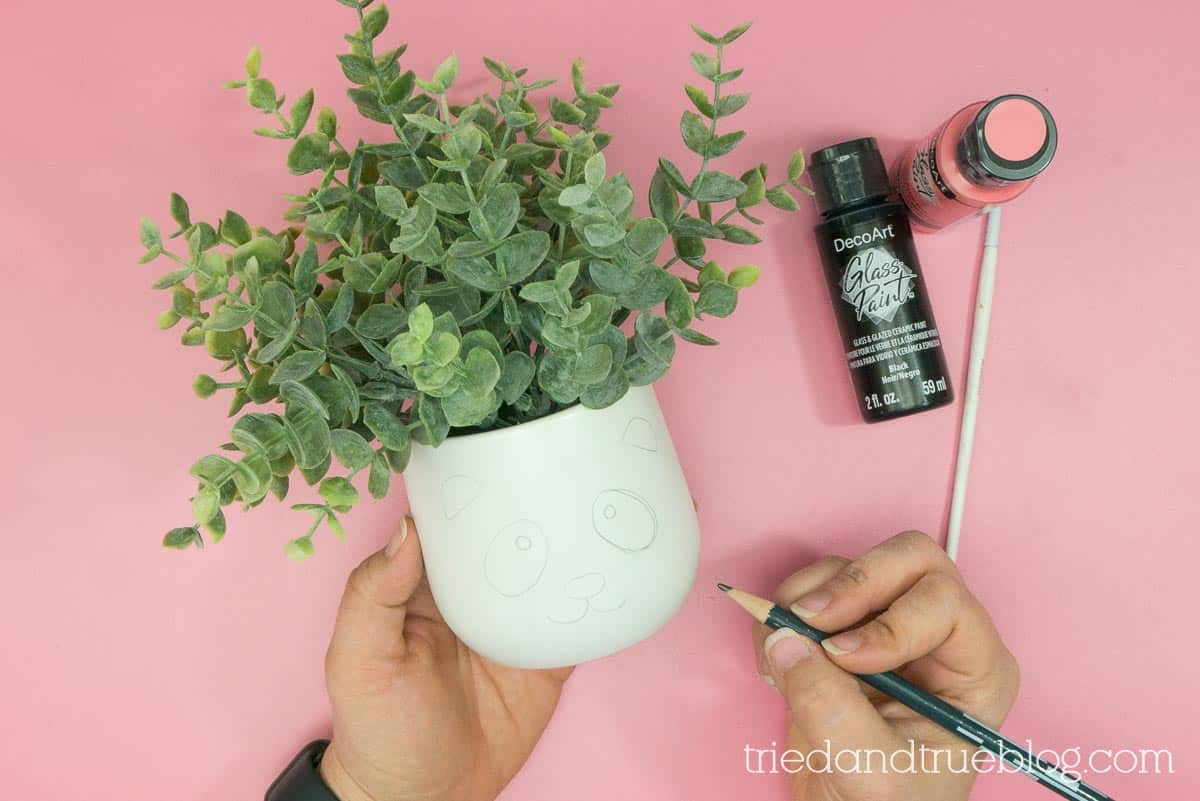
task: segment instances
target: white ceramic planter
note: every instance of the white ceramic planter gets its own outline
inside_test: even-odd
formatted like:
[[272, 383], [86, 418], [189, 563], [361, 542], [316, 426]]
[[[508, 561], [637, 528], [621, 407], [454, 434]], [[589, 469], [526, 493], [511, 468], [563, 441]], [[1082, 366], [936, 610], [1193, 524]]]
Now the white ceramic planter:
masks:
[[606, 410], [572, 408], [517, 427], [451, 438], [437, 448], [415, 446], [405, 476], [412, 512], [419, 528], [428, 578], [440, 610], [457, 635], [480, 654], [507, 665], [534, 669], [570, 665], [612, 654], [655, 633], [685, 601], [698, 565], [699, 531], [692, 501], [654, 393], [649, 387], [638, 387]]

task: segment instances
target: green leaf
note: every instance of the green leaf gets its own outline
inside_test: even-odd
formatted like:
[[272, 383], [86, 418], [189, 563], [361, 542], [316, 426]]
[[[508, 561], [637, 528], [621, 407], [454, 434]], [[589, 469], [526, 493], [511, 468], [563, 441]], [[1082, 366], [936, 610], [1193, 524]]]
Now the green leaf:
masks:
[[142, 244], [148, 249], [161, 248], [162, 244], [161, 234], [157, 223], [152, 219], [148, 217], [142, 217], [140, 224], [140, 236]]
[[705, 148], [704, 155], [711, 159], [721, 157], [732, 151], [744, 138], [746, 134], [745, 130], [740, 130], [712, 138]]
[[285, 552], [286, 558], [292, 561], [304, 561], [311, 557], [314, 553], [314, 548], [312, 542], [311, 537], [306, 536], [290, 540], [285, 547]]
[[434, 134], [443, 134], [447, 133], [451, 130], [451, 126], [436, 117], [427, 114], [419, 113], [408, 113], [403, 116], [407, 122], [421, 129]]
[[278, 103], [274, 86], [269, 80], [258, 78], [253, 78], [247, 81], [247, 100], [251, 106], [265, 112], [272, 112], [278, 107]]
[[316, 351], [297, 351], [280, 362], [273, 372], [271, 381], [275, 384], [281, 384], [288, 381], [301, 381], [314, 373], [325, 362], [326, 354]]
[[355, 325], [355, 329], [361, 336], [371, 339], [389, 339], [398, 333], [402, 328], [407, 320], [407, 313], [401, 308], [384, 303], [380, 303], [368, 307], [358, 319]]
[[456, 55], [452, 55], [441, 63], [435, 72], [432, 81], [438, 88], [442, 92], [449, 88], [457, 77], [459, 68], [459, 62]]
[[302, 296], [310, 296], [316, 291], [317, 284], [318, 253], [315, 243], [309, 243], [296, 262], [294, 273], [294, 284], [297, 292]]
[[593, 189], [585, 184], [580, 184], [567, 187], [558, 194], [557, 202], [561, 205], [568, 208], [573, 208], [584, 205], [592, 198], [593, 193]]
[[785, 211], [795, 211], [799, 209], [799, 204], [793, 196], [782, 187], [776, 187], [765, 191], [765, 196], [769, 203], [775, 207]]
[[478, 257], [467, 259], [448, 259], [445, 266], [446, 275], [456, 281], [480, 290], [494, 293], [503, 290], [508, 284], [485, 258]]
[[705, 54], [697, 52], [693, 52], [690, 57], [691, 63], [695, 71], [704, 78], [711, 80], [717, 76], [719, 68], [716, 60]]
[[467, 391], [476, 396], [484, 396], [493, 391], [501, 376], [501, 368], [494, 355], [487, 349], [480, 347], [476, 347], [469, 352], [464, 363], [466, 373], [464, 387]]
[[708, 126], [702, 118], [694, 112], [685, 111], [681, 119], [680, 128], [684, 143], [692, 151], [703, 156], [711, 138], [711, 134]]
[[363, 421], [384, 447], [390, 450], [399, 451], [408, 447], [410, 440], [408, 429], [400, 419], [381, 405], [369, 404], [363, 409]]
[[740, 110], [748, 103], [751, 96], [747, 93], [737, 94], [736, 93], [723, 96], [715, 103], [715, 112], [717, 117], [721, 118], [729, 116]]
[[552, 98], [549, 107], [551, 118], [555, 121], [573, 125], [577, 125], [583, 122], [586, 118], [586, 113], [576, 105], [562, 101], [557, 98]]
[[658, 162], [660, 171], [675, 190], [686, 197], [691, 197], [691, 188], [689, 183], [684, 177], [678, 167], [672, 162], [665, 158], [660, 158]]
[[261, 64], [261, 52], [258, 46], [253, 46], [249, 52], [244, 65], [246, 74], [248, 78], [257, 78], [260, 72]]
[[340, 477], [332, 477], [322, 480], [317, 493], [337, 511], [346, 511], [353, 507], [358, 501], [359, 497], [358, 491], [348, 479]]
[[444, 367], [450, 364], [459, 354], [461, 347], [461, 342], [459, 338], [448, 332], [437, 332], [431, 338], [426, 346], [431, 361], [439, 367]]
[[171, 193], [170, 198], [170, 213], [173, 220], [183, 229], [189, 228], [191, 224], [189, 207], [185, 199], [180, 195], [176, 193]]
[[318, 395], [309, 387], [296, 381], [288, 381], [280, 384], [280, 396], [287, 406], [289, 412], [295, 409], [299, 411], [309, 411], [328, 421], [330, 415], [327, 407]]
[[714, 46], [720, 44], [720, 38], [700, 28], [696, 25], [692, 23], [691, 27], [694, 32], [703, 40], [707, 43]]
[[331, 453], [331, 435], [327, 422], [318, 414], [299, 407], [285, 415], [282, 419], [288, 447], [292, 454], [298, 467], [308, 469], [318, 467]]
[[295, 323], [296, 301], [291, 289], [281, 281], [270, 281], [261, 289], [260, 305], [254, 317], [255, 325], [269, 336], [280, 336]]
[[170, 530], [164, 537], [162, 543], [164, 547], [180, 550], [190, 547], [194, 544], [198, 547], [203, 547], [203, 542], [200, 537], [198, 530], [194, 527], [181, 527]]
[[737, 290], [728, 284], [712, 281], [702, 285], [696, 305], [696, 312], [700, 314], [709, 314], [719, 317], [727, 317], [734, 311], [737, 301]]
[[423, 303], [411, 310], [409, 318], [409, 331], [421, 342], [427, 341], [432, 334], [434, 322], [432, 311], [427, 303]]
[[350, 82], [361, 85], [365, 85], [374, 79], [376, 72], [376, 66], [373, 60], [364, 55], [350, 53], [337, 56], [344, 75]]
[[665, 224], [670, 224], [674, 219], [679, 208], [678, 197], [675, 190], [660, 168], [655, 173], [651, 180], [649, 195], [650, 210], [653, 216]]
[[418, 189], [418, 194], [435, 208], [449, 214], [464, 214], [470, 210], [471, 204], [463, 187], [456, 184], [428, 184]]
[[362, 26], [362, 32], [364, 36], [369, 39], [374, 39], [380, 35], [387, 25], [389, 18], [388, 9], [384, 4], [378, 4], [364, 15]]
[[598, 189], [603, 182], [606, 175], [606, 161], [603, 153], [596, 153], [587, 159], [585, 163], [584, 170], [585, 182], [587, 186], [594, 190]]
[[608, 375], [613, 363], [613, 356], [611, 348], [605, 344], [596, 344], [590, 346], [580, 353], [575, 365], [574, 376], [576, 381], [585, 385], [597, 384], [605, 379]]
[[690, 294], [682, 282], [677, 282], [671, 293], [666, 299], [664, 311], [666, 320], [673, 329], [686, 329], [693, 319], [695, 312], [694, 303]]
[[788, 163], [787, 172], [789, 182], [795, 184], [804, 173], [806, 167], [804, 150], [798, 150], [793, 153]]
[[625, 236], [625, 229], [613, 223], [592, 223], [584, 227], [584, 238], [590, 246], [604, 248], [620, 242]]
[[510, 285], [523, 280], [541, 265], [549, 251], [551, 240], [546, 232], [538, 230], [531, 230], [518, 233], [504, 240], [496, 251], [497, 265], [503, 265], [505, 277]]
[[368, 482], [368, 491], [372, 498], [379, 499], [386, 497], [390, 483], [390, 472], [387, 460], [382, 452], [375, 452], [373, 456], [370, 467]]
[[584, 63], [582, 58], [577, 58], [572, 65], [571, 73], [573, 88], [577, 95], [583, 95], [586, 91], [586, 86], [584, 81], [583, 68]]
[[650, 266], [637, 273], [636, 282], [632, 288], [626, 292], [620, 294], [617, 299], [620, 304], [627, 308], [637, 310], [647, 309], [665, 301], [675, 286], [677, 279], [667, 271], [656, 266]]
[[719, 38], [720, 44], [727, 45], [735, 41], [751, 27], [752, 23], [749, 22], [732, 29]]
[[729, 273], [728, 284], [736, 289], [744, 289], [753, 286], [758, 280], [760, 273], [760, 268], [754, 265], [744, 265], [735, 268]]
[[705, 346], [714, 346], [719, 344], [718, 341], [704, 334], [693, 329], [684, 329], [676, 332], [680, 338], [690, 343]]
[[746, 191], [737, 198], [737, 209], [743, 209], [751, 208], [762, 202], [766, 193], [765, 185], [762, 170], [756, 167], [743, 174], [740, 179], [746, 186]]
[[313, 132], [301, 136], [292, 147], [287, 158], [287, 165], [291, 173], [301, 175], [317, 170], [323, 170], [328, 166], [332, 158], [329, 152], [330, 138], [323, 132]]
[[408, 216], [409, 208], [402, 191], [392, 186], [382, 184], [375, 187], [376, 205], [382, 213], [393, 219], [403, 219]]
[[525, 393], [533, 379], [537, 367], [528, 353], [513, 351], [504, 354], [504, 362], [500, 378], [495, 388], [504, 402], [509, 404], [513, 404]]
[[685, 92], [701, 115], [707, 118], [713, 118], [716, 113], [713, 105], [707, 93], [699, 88], [689, 84], [685, 86]]
[[203, 323], [202, 328], [207, 331], [224, 332], [239, 330], [249, 323], [254, 316], [255, 308], [241, 305], [224, 304]]
[[310, 89], [294, 103], [290, 112], [290, 131], [292, 135], [299, 135], [307, 124], [310, 117], [314, 101], [314, 91]]
[[706, 172], [700, 175], [695, 190], [695, 198], [700, 201], [707, 202], [721, 202], [737, 198], [747, 189], [747, 185], [727, 174], [720, 172]]
[[469, 221], [476, 234], [491, 242], [500, 240], [507, 236], [513, 229], [521, 215], [520, 197], [516, 189], [508, 184], [495, 188], [487, 194], [478, 208], [470, 212]]
[[668, 235], [667, 227], [659, 219], [645, 218], [637, 221], [628, 231], [625, 237], [625, 243], [635, 254], [650, 259], [655, 256]]
[[354, 299], [354, 288], [348, 284], [342, 284], [337, 291], [337, 297], [327, 314], [325, 322], [328, 333], [332, 335], [346, 326], [353, 311]]
[[336, 429], [331, 432], [333, 454], [343, 466], [352, 471], [362, 469], [372, 462], [374, 452], [363, 437], [354, 431], [347, 429]]
[[469, 392], [461, 391], [442, 399], [441, 405], [447, 425], [461, 428], [476, 426], [491, 414], [496, 404], [497, 399], [494, 391], [479, 396]]
[[727, 283], [727, 277], [725, 271], [715, 262], [708, 262], [700, 271], [698, 275], [698, 282], [702, 286], [712, 281], [717, 281], [721, 283]]
[[756, 234], [749, 230], [740, 226], [726, 223], [719, 226], [724, 235], [725, 240], [737, 244], [758, 244], [761, 240]]

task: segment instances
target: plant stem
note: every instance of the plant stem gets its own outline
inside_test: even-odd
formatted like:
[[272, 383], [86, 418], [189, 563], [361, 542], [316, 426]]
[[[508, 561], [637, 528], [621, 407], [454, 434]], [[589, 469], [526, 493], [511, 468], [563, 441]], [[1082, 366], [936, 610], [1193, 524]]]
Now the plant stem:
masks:
[[[715, 108], [720, 99], [721, 83], [714, 80], [714, 90], [713, 99], [714, 111], [709, 130], [709, 141], [715, 138], [718, 118], [716, 115]], [[690, 194], [694, 194], [710, 160], [709, 155], [703, 155], [700, 169], [690, 188]], [[689, 195], [677, 211], [668, 229], [673, 227], [691, 205], [693, 198]], [[723, 45], [717, 45], [716, 58], [716, 72], [718, 76], [722, 73], [723, 51]]]

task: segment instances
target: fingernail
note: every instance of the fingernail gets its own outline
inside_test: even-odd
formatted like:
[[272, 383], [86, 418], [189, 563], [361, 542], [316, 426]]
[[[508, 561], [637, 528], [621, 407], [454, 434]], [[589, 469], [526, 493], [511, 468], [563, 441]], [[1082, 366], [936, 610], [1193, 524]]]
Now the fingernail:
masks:
[[854, 631], [843, 633], [823, 640], [821, 644], [829, 653], [838, 656], [847, 654], [859, 648], [863, 642], [863, 638], [860, 633]]
[[776, 681], [769, 675], [765, 674], [760, 674], [760, 677], [767, 686], [772, 688], [777, 689]]
[[809, 641], [790, 629], [779, 629], [768, 636], [764, 644], [764, 649], [774, 670], [781, 674], [785, 673], [799, 662], [812, 654], [812, 650]]
[[389, 559], [393, 558], [399, 551], [407, 537], [410, 519], [407, 515], [402, 519], [399, 529], [389, 542], [385, 549], [385, 557]]
[[803, 596], [790, 607], [793, 612], [802, 618], [809, 618], [819, 613], [827, 607], [832, 601], [832, 594], [827, 591], [821, 590]]

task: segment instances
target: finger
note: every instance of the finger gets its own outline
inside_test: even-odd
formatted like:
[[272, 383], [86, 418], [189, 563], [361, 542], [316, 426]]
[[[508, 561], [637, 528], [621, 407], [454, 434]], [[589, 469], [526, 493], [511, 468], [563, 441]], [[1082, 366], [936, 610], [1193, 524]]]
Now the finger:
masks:
[[404, 629], [410, 601], [422, 581], [424, 572], [420, 544], [412, 518], [405, 517], [399, 529], [385, 548], [364, 560], [350, 575], [339, 608], [330, 650], [331, 656], [341, 655], [360, 661], [374, 657], [389, 660], [403, 658], [406, 653]]
[[924, 575], [939, 569], [957, 576], [957, 570], [946, 554], [932, 539], [920, 532], [910, 531], [892, 537], [846, 565], [820, 587], [797, 599], [791, 607], [793, 612], [821, 630], [836, 631], [854, 625], [873, 612], [884, 609], [914, 585]]
[[826, 739], [838, 748], [883, 747], [891, 743], [893, 736], [889, 727], [864, 694], [857, 679], [833, 663], [819, 646], [788, 629], [781, 629], [772, 633], [765, 641], [765, 651], [773, 677], [787, 701], [794, 730], [804, 742], [810, 745], [823, 744]]
[[[850, 560], [839, 556], [826, 556], [792, 574], [779, 585], [771, 597], [775, 602], [785, 607], [806, 593], [820, 586], [839, 571]], [[752, 625], [752, 639], [758, 670], [768, 684], [774, 686], [774, 681], [770, 674], [763, 649], [763, 643], [772, 630], [763, 624], [757, 622]]]
[[934, 571], [923, 576], [906, 592], [873, 620], [825, 640], [822, 644], [838, 665], [853, 673], [874, 673], [895, 669], [932, 654], [944, 665], [971, 678], [979, 678], [991, 674], [1003, 649], [999, 635], [982, 605], [971, 595], [958, 577], [943, 571]]

